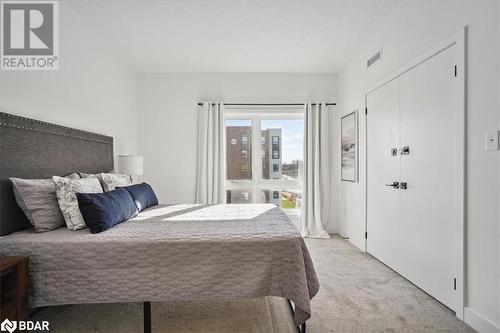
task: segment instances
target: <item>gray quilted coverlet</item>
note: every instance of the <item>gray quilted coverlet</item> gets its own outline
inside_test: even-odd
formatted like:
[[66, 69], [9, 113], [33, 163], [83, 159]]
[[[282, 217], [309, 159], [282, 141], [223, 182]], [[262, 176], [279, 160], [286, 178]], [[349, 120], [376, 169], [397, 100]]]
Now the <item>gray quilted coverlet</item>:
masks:
[[295, 304], [295, 323], [300, 324], [311, 316], [310, 299], [319, 291], [319, 283], [307, 248], [297, 229], [282, 210], [271, 204], [233, 204], [208, 206], [194, 205], [163, 205], [144, 211], [134, 218], [99, 234], [91, 234], [88, 229], [73, 231], [62, 228], [44, 233], [35, 233], [29, 229], [0, 238], [0, 255], [26, 255], [30, 257], [30, 307], [65, 304], [131, 302], [222, 298], [252, 298], [266, 296], [283, 296]]

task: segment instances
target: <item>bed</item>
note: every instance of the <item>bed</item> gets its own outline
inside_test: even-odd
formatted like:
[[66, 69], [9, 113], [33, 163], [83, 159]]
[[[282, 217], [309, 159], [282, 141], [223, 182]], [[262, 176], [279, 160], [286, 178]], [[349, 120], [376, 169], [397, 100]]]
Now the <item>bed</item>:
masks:
[[3, 157], [0, 174], [0, 255], [26, 255], [30, 257], [30, 307], [88, 303], [145, 302], [145, 331], [150, 330], [150, 302], [155, 301], [223, 298], [252, 298], [266, 296], [279, 296], [287, 298], [293, 305], [295, 323], [305, 331], [305, 321], [311, 316], [310, 299], [319, 291], [319, 284], [305, 243], [294, 225], [282, 210], [270, 204], [210, 205], [160, 205], [141, 212], [138, 216], [99, 234], [91, 234], [89, 230], [71, 231], [63, 227], [46, 233], [34, 233], [15, 203], [8, 177], [42, 178], [55, 174], [65, 174], [78, 170], [90, 173], [111, 171], [113, 163], [112, 138], [21, 117], [0, 113], [0, 142]]

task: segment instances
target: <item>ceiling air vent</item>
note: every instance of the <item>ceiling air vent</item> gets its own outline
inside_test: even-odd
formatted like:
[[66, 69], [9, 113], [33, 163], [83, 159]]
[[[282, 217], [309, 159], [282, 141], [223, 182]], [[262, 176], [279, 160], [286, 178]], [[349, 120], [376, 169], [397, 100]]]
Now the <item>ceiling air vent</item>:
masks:
[[371, 67], [374, 64], [381, 59], [381, 52], [379, 49], [373, 56], [367, 60], [367, 68]]

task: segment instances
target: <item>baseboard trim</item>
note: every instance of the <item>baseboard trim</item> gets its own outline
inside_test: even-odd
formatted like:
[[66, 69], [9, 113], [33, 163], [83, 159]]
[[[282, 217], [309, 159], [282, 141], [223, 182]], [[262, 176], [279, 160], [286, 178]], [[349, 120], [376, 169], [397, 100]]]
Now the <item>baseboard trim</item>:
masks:
[[464, 322], [477, 331], [481, 333], [500, 333], [500, 326], [496, 325], [473, 310], [471, 308], [465, 307], [464, 312]]

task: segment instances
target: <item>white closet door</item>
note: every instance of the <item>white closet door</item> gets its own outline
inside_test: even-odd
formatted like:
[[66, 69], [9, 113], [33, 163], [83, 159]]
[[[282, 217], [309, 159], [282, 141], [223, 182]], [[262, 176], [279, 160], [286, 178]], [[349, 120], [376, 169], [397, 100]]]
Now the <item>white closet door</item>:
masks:
[[367, 212], [368, 216], [367, 233], [367, 251], [377, 258], [393, 268], [397, 267], [397, 257], [399, 212], [399, 201], [400, 191], [387, 185], [399, 180], [400, 176], [399, 163], [399, 158], [392, 155], [391, 149], [399, 147], [399, 80], [394, 80], [367, 95], [368, 114], [367, 133]]
[[401, 146], [409, 146], [409, 155], [401, 155], [401, 181], [407, 182], [408, 190], [400, 190], [401, 197], [398, 253], [402, 260], [396, 269], [404, 276], [450, 308], [455, 309], [453, 283], [456, 252], [457, 212], [459, 208], [457, 199], [459, 174], [460, 131], [459, 114], [456, 107], [458, 83], [454, 73], [457, 56], [456, 46], [452, 46], [431, 58], [400, 77], [400, 108]]

